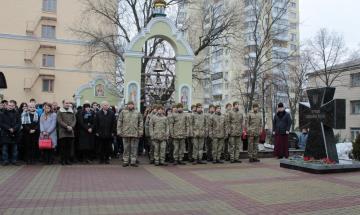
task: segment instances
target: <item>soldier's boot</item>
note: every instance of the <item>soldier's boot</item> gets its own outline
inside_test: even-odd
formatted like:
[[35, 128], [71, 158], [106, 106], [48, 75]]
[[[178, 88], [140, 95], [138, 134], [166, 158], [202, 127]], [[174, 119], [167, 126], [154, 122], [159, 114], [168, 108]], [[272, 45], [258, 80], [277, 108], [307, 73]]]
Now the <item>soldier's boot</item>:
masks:
[[249, 158], [249, 162], [251, 163], [255, 162], [253, 158]]
[[200, 164], [206, 164], [206, 162], [201, 160], [198, 160], [197, 163]]
[[223, 164], [224, 162], [225, 161], [219, 160], [217, 160], [217, 163]]
[[218, 161], [214, 159], [212, 162], [214, 164], [218, 163], [216, 162]]
[[160, 166], [167, 166], [169, 165], [165, 162], [160, 162]]
[[240, 160], [236, 160], [233, 162], [238, 163], [242, 163], [242, 161]]
[[252, 159], [255, 161], [253, 162], [260, 162], [260, 160], [256, 158]]
[[196, 165], [198, 162], [197, 160], [193, 159], [192, 165]]
[[129, 166], [129, 164], [127, 163], [123, 163], [122, 166], [125, 167]]
[[186, 163], [180, 160], [176, 162], [180, 165], [186, 165]]
[[138, 164], [134, 163], [129, 165], [133, 166], [131, 167], [138, 167]]

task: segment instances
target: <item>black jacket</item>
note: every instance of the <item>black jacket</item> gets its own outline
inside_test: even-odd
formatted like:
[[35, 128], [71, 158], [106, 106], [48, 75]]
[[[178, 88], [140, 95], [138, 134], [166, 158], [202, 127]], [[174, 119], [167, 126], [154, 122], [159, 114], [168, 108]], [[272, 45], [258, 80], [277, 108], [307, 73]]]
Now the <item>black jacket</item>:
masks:
[[[30, 114], [30, 118], [31, 122], [30, 124], [24, 124], [23, 127], [23, 135], [35, 135], [39, 135], [40, 130], [40, 126], [39, 121], [40, 123], [40, 117], [38, 117], [38, 121], [35, 122], [34, 119], [34, 115], [32, 114]], [[31, 134], [30, 134], [30, 130], [35, 130], [35, 133]]]
[[290, 131], [291, 126], [292, 122], [290, 115], [290, 114], [285, 111], [284, 111], [283, 115], [280, 113], [279, 112], [275, 115], [273, 123], [273, 131], [277, 132], [276, 133], [276, 134], [285, 135], [286, 133], [286, 131]]
[[[90, 113], [92, 114], [85, 118], [85, 111], [81, 111], [78, 115], [77, 121], [78, 125], [79, 135], [79, 149], [82, 150], [92, 150], [94, 147], [94, 136], [95, 132], [94, 127], [95, 118], [95, 114], [92, 110]], [[87, 129], [92, 128], [92, 133], [89, 133]]]
[[[5, 143], [17, 143], [20, 136], [21, 123], [21, 119], [20, 116], [16, 110], [8, 111], [10, 110], [5, 110], [4, 112], [0, 114], [0, 120], [1, 134], [2, 142]], [[9, 130], [11, 128], [15, 129], [14, 130], [12, 134]]]
[[114, 113], [110, 110], [108, 110], [106, 115], [105, 115], [103, 110], [101, 110], [96, 113], [94, 126], [95, 130], [95, 133], [98, 134], [98, 137], [103, 138], [111, 138], [113, 134], [116, 134], [116, 118]]

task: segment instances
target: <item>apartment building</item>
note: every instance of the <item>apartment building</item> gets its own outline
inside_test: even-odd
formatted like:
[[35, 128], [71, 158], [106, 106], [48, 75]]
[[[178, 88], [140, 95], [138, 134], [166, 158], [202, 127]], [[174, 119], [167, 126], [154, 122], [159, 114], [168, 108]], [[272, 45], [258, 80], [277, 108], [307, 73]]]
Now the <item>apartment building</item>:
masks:
[[[205, 80], [202, 89], [195, 87], [195, 95], [198, 90], [198, 98], [202, 97], [202, 102], [206, 105], [214, 103], [224, 105], [229, 102], [237, 101], [241, 100], [241, 96], [245, 96], [245, 93], [239, 94], [238, 90], [234, 89], [234, 85], [242, 87], [248, 82], [248, 77], [246, 76], [247, 68], [246, 64], [248, 60], [238, 56], [234, 56], [230, 49], [221, 47], [209, 47], [203, 52], [206, 57], [204, 67], [204, 71], [208, 71], [209, 76]], [[276, 36], [272, 42], [272, 56], [279, 56], [299, 55], [299, 0], [292, 0], [288, 6], [286, 14], [276, 23], [275, 29], [281, 25], [285, 29], [283, 33]], [[252, 11], [252, 0], [244, 0], [240, 2], [240, 18], [239, 22], [243, 26], [242, 31], [243, 40], [237, 40], [236, 46], [251, 52], [253, 44], [251, 37], [251, 25], [255, 15]], [[277, 102], [281, 102], [288, 103], [288, 97], [284, 90], [285, 89], [284, 82], [279, 82], [275, 90], [273, 86], [267, 91], [272, 92], [271, 98], [267, 98], [270, 107], [268, 111], [271, 112]], [[219, 9], [213, 10], [205, 11], [206, 14], [203, 25], [198, 24], [199, 28], [206, 29], [211, 22], [210, 17], [217, 17], [211, 15], [211, 11], [215, 11], [219, 13], [230, 4], [236, 1], [213, 0], [209, 6]], [[193, 4], [189, 4], [188, 7], [184, 6], [180, 13], [180, 18], [185, 19], [188, 17], [196, 23], [200, 21], [199, 19], [194, 20], [190, 17], [202, 17], [198, 14], [204, 13], [204, 11], [200, 11], [199, 8], [194, 9]], [[293, 60], [274, 68], [269, 71], [271, 77], [275, 77], [281, 73], [290, 74], [290, 65], [296, 65], [296, 60]], [[272, 12], [274, 16], [281, 11], [287, 0], [275, 0], [272, 4]], [[277, 59], [276, 57], [272, 57], [272, 61], [268, 66], [275, 65], [283, 59]], [[196, 34], [192, 28], [191, 32], [184, 32], [190, 37]], [[260, 102], [260, 92], [257, 92], [257, 101]], [[240, 77], [240, 82], [237, 78]], [[200, 31], [204, 29], [197, 29]]]
[[85, 52], [87, 41], [76, 36], [71, 29], [76, 27], [81, 18], [81, 14], [84, 6], [82, 1], [74, 0], [2, 0], [0, 10], [0, 70], [5, 74], [8, 84], [8, 89], [0, 91], [1, 99], [14, 99], [20, 102], [35, 98], [38, 102], [53, 101], [60, 102], [64, 99], [74, 100], [79, 106], [86, 100], [99, 102], [106, 100], [115, 105], [118, 103], [118, 98], [109, 91], [110, 85], [104, 76], [104, 71], [109, 71], [109, 67], [99, 58], [89, 63], [83, 64], [88, 57]]

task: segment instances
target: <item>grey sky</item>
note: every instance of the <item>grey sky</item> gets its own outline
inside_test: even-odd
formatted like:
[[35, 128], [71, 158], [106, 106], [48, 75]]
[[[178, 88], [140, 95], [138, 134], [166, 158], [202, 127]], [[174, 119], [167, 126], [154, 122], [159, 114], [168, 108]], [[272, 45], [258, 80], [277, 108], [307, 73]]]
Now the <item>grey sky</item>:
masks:
[[330, 31], [335, 31], [340, 33], [344, 36], [347, 48], [354, 49], [360, 48], [360, 0], [300, 0], [300, 33], [301, 41], [313, 37], [318, 29], [324, 27], [330, 29]]

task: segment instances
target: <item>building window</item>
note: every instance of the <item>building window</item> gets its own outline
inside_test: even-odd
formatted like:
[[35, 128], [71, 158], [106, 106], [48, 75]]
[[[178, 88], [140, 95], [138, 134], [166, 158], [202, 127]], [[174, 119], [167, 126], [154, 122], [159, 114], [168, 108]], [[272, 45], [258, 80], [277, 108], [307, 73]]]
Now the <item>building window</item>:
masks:
[[45, 67], [55, 67], [55, 57], [56, 56], [52, 55], [43, 54], [42, 62], [42, 66]]
[[353, 142], [357, 137], [359, 134], [360, 136], [360, 128], [350, 128], [351, 132], [351, 138]]
[[360, 73], [353, 73], [355, 74], [351, 74], [351, 86], [354, 87], [359, 87], [360, 85]]
[[291, 18], [295, 19], [297, 16], [298, 15], [294, 12], [290, 12], [289, 14], [290, 18]]
[[295, 2], [291, 2], [290, 5], [291, 8], [296, 8], [296, 3]]
[[43, 0], [43, 11], [50, 12], [56, 12], [57, 4], [57, 0]]
[[290, 48], [292, 51], [296, 51], [297, 50], [297, 46], [293, 44], [292, 45], [291, 43]]
[[293, 33], [291, 35], [291, 41], [296, 41], [297, 37], [297, 35]]
[[297, 28], [297, 23], [290, 23], [290, 27], [291, 29], [296, 30]]
[[350, 101], [351, 107], [351, 114], [360, 114], [360, 100], [355, 100], [357, 101]]
[[44, 92], [53, 93], [54, 91], [54, 80], [52, 79], [43, 79], [42, 84], [42, 91]]
[[46, 25], [42, 25], [42, 38], [51, 38], [51, 39], [55, 38], [55, 26]]

